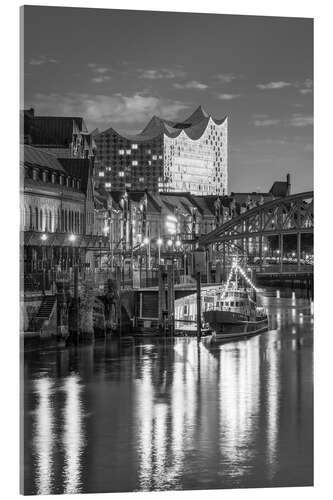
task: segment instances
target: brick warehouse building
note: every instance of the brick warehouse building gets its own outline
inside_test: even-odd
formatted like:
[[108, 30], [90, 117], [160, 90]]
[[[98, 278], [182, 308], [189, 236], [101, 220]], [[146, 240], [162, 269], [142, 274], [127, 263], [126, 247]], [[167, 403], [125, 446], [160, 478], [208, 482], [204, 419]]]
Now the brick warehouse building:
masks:
[[142, 132], [136, 135], [120, 134], [111, 127], [94, 137], [96, 143], [98, 168], [96, 174], [98, 182], [103, 185], [106, 189], [116, 191], [149, 189], [149, 191], [180, 192], [189, 192], [196, 195], [223, 195], [227, 193], [228, 183], [228, 118], [216, 119], [207, 114], [200, 105], [191, 116], [181, 122], [173, 122], [154, 116]]
[[107, 239], [96, 235], [95, 222], [95, 210], [92, 175], [92, 165], [90, 159], [57, 158], [51, 154], [28, 145], [23, 145], [21, 153], [21, 176], [22, 180], [21, 219], [22, 239], [23, 247], [22, 260], [23, 270], [27, 279], [29, 273], [39, 272], [43, 270], [66, 269], [72, 266], [74, 261], [82, 264], [94, 262], [94, 254], [98, 252], [100, 243], [107, 248]]

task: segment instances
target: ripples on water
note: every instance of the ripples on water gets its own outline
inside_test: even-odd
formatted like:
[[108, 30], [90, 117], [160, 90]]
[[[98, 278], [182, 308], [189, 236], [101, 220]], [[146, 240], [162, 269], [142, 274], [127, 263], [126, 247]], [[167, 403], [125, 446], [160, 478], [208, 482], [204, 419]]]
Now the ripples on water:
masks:
[[312, 336], [313, 324], [308, 301], [302, 299], [265, 296], [261, 299], [270, 311], [270, 331], [254, 338], [215, 346], [204, 340], [198, 345], [195, 338], [121, 343], [109, 340], [78, 348], [34, 350], [25, 354], [24, 491], [28, 494], [184, 489], [310, 485], [313, 481], [313, 453]]

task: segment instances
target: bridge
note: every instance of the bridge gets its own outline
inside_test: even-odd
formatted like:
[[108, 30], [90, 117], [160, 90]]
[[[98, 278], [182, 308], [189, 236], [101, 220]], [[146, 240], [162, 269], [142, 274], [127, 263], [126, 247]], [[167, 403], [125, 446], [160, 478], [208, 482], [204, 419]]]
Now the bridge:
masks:
[[[211, 232], [199, 238], [199, 248], [214, 246], [217, 251], [222, 250], [221, 255], [224, 265], [228, 254], [238, 252], [249, 256], [254, 265], [257, 261], [262, 269], [266, 259], [270, 265], [269, 271], [283, 273], [292, 272], [312, 272], [312, 265], [302, 255], [302, 235], [313, 234], [314, 225], [313, 210], [314, 195], [312, 190], [273, 200], [253, 208], [226, 222]], [[295, 258], [288, 261], [285, 257], [284, 237], [294, 234], [297, 240]], [[267, 242], [271, 237], [277, 237], [279, 242], [275, 257], [267, 254], [268, 249]], [[277, 260], [276, 264], [271, 260], [275, 258]]]

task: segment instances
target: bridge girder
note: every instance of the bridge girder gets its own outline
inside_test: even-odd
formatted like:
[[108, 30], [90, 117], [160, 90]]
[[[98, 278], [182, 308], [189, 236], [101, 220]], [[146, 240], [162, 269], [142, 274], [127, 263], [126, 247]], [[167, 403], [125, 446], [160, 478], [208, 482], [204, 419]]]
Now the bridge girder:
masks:
[[306, 233], [313, 233], [314, 224], [313, 219], [313, 191], [300, 193], [283, 198], [279, 198], [256, 207], [228, 221], [210, 233], [205, 235], [199, 239], [199, 246], [207, 246], [214, 243], [227, 242], [256, 237], [293, 234]]

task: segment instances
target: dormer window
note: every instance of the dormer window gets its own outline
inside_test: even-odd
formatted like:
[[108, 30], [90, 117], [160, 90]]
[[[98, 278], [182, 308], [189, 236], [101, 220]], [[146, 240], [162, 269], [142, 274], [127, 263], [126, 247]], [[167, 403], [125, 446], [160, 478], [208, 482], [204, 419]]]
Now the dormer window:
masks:
[[42, 180], [43, 182], [47, 182], [47, 173], [44, 169], [42, 172]]
[[38, 177], [38, 169], [33, 168], [32, 171], [32, 176], [33, 180], [35, 180], [36, 181]]
[[55, 175], [53, 172], [51, 175], [51, 181], [53, 185], [55, 182]]

